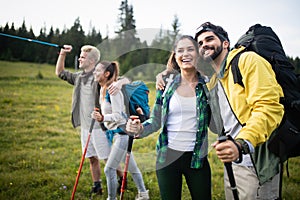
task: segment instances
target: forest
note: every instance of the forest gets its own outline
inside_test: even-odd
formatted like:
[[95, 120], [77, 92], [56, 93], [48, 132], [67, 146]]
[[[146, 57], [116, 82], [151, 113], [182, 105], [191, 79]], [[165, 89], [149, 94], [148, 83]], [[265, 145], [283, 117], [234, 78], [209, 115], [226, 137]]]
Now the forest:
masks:
[[[120, 64], [120, 73], [130, 77], [142, 78], [145, 80], [153, 80], [154, 75], [164, 69], [171, 51], [175, 39], [180, 33], [180, 23], [176, 14], [171, 25], [172, 30], [148, 30], [152, 36], [152, 41], [141, 41], [138, 34], [139, 29], [135, 25], [133, 6], [128, 4], [127, 0], [121, 2], [119, 9], [118, 24], [119, 29], [115, 32], [116, 36], [112, 38], [105, 36], [104, 38], [100, 31], [96, 31], [95, 26], [86, 32], [80, 23], [80, 18], [75, 19], [73, 26], [62, 30], [52, 28], [47, 32], [45, 27], [40, 29], [39, 35], [35, 35], [31, 27], [28, 31], [25, 20], [21, 27], [15, 27], [13, 22], [10, 26], [7, 22], [4, 27], [0, 26], [0, 32], [6, 34], [62, 45], [69, 44], [73, 45], [73, 50], [66, 60], [66, 66], [77, 69], [78, 64], [77, 59], [80, 53], [81, 46], [88, 44], [96, 46], [101, 50], [101, 60], [117, 60]], [[59, 49], [49, 46], [19, 40], [12, 38], [0, 36], [0, 60], [11, 61], [21, 61], [39, 63], [55, 64], [58, 55]], [[295, 68], [297, 73], [300, 73], [300, 60], [298, 56], [296, 58], [288, 57]]]

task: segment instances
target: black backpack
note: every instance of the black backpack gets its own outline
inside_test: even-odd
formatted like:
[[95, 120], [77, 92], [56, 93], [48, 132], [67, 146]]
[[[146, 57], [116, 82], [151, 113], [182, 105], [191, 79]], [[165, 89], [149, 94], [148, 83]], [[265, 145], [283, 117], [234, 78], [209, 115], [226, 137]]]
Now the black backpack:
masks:
[[300, 76], [294, 72], [294, 68], [286, 56], [279, 38], [273, 30], [269, 27], [257, 24], [250, 27], [248, 31], [243, 35], [240, 38], [233, 48], [244, 46], [245, 50], [236, 55], [231, 62], [231, 67], [235, 83], [239, 84], [244, 87], [242, 80], [242, 76], [239, 69], [238, 64], [239, 58], [242, 53], [246, 51], [253, 51], [255, 52], [264, 58], [271, 64], [276, 76], [278, 82], [282, 88], [284, 93], [284, 98], [280, 100], [284, 106], [285, 112], [283, 120], [277, 130], [270, 137], [268, 143], [268, 147], [271, 152], [280, 157], [282, 163], [290, 157], [300, 156]]

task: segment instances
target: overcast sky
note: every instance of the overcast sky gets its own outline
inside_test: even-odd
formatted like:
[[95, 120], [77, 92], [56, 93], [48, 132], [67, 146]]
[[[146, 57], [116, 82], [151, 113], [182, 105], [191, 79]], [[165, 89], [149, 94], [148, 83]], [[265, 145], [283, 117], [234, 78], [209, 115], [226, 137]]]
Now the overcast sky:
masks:
[[[176, 14], [179, 18], [181, 34], [185, 34], [194, 35], [196, 28], [202, 23], [208, 21], [221, 26], [228, 32], [232, 44], [246, 31], [248, 27], [256, 23], [271, 26], [279, 36], [284, 47], [287, 55], [294, 57], [300, 57], [300, 1], [296, 0], [253, 0], [249, 1], [239, 0], [178, 0], [128, 0], [129, 4], [133, 5], [134, 17], [136, 21], [136, 28], [142, 30], [150, 28], [158, 29], [162, 28], [172, 30], [171, 25]], [[117, 22], [121, 0], [47, 0], [28, 0], [24, 1], [18, 0], [11, 0], [7, 1], [1, 0], [0, 26], [4, 27], [7, 22], [11, 25], [13, 21], [16, 27], [20, 27], [24, 19], [29, 30], [31, 26], [37, 36], [40, 29], [46, 26], [48, 32], [51, 26], [62, 30], [64, 27], [69, 28], [73, 25], [76, 18], [79, 17], [81, 25], [86, 33], [90, 30], [91, 25], [104, 36], [108, 34], [113, 37], [114, 30], [119, 27]]]

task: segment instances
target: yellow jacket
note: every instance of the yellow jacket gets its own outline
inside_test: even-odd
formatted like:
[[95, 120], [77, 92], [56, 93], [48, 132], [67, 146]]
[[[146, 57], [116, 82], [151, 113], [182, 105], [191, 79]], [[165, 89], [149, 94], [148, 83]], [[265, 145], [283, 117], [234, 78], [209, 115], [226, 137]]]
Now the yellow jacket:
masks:
[[225, 66], [222, 66], [221, 73], [217, 76], [216, 74], [212, 77], [207, 85], [208, 90], [207, 95], [209, 99], [212, 115], [210, 127], [212, 131], [218, 134], [222, 134], [223, 121], [220, 116], [220, 110], [216, 86], [218, 78], [222, 84], [232, 110], [242, 127], [235, 139], [241, 138], [249, 141], [255, 148], [254, 153], [250, 154], [258, 177], [261, 184], [263, 184], [279, 172], [279, 158], [270, 152], [267, 147], [268, 143], [267, 139], [279, 125], [283, 117], [284, 111], [283, 105], [279, 103], [280, 97], [283, 97], [283, 92], [281, 87], [277, 82], [272, 66], [264, 59], [254, 52], [245, 52], [240, 55], [238, 66], [241, 74], [244, 87], [234, 82], [233, 75], [230, 64], [233, 58], [241, 51], [245, 48], [243, 47], [230, 51], [227, 57]]
[[250, 141], [254, 147], [266, 141], [274, 130], [277, 128], [281, 121], [284, 113], [284, 107], [279, 102], [280, 97], [283, 97], [283, 92], [281, 87], [278, 83], [271, 65], [266, 60], [255, 53], [250, 51], [242, 53], [240, 57], [238, 66], [242, 75], [244, 87], [243, 87], [238, 84], [234, 84], [233, 75], [230, 66], [231, 61], [235, 55], [244, 49], [244, 47], [232, 50], [228, 55], [223, 77], [220, 79], [232, 109], [239, 121], [243, 126], [239, 133], [235, 139], [241, 138]]

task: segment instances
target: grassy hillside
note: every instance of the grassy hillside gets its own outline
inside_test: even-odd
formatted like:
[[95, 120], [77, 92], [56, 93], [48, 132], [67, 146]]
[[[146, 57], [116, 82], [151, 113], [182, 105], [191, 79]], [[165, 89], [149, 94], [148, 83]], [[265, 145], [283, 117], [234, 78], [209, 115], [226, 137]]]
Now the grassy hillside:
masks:
[[[70, 120], [71, 99], [73, 87], [58, 79], [54, 73], [55, 67], [50, 65], [0, 61], [0, 151], [0, 199], [70, 199], [81, 158], [81, 151], [79, 130], [73, 129]], [[159, 199], [159, 192], [154, 169], [155, 161], [155, 145], [158, 134], [154, 134], [142, 140], [135, 140], [133, 148], [133, 152], [143, 175], [146, 186], [150, 191], [151, 200]], [[284, 177], [283, 195], [285, 199], [297, 199], [300, 195], [300, 174], [299, 170], [300, 158], [290, 159], [289, 166], [290, 178]], [[211, 150], [209, 157], [212, 170], [213, 194], [213, 199], [224, 199], [222, 174], [223, 166]], [[76, 194], [76, 199], [87, 199], [92, 183], [89, 168], [88, 160], [86, 160], [80, 178]], [[125, 199], [133, 199], [137, 191], [129, 174], [129, 184], [125, 194]], [[154, 83], [147, 83], [151, 89], [150, 96], [150, 103], [152, 106], [154, 95]], [[190, 199], [188, 189], [183, 187], [183, 199]], [[104, 187], [105, 194], [97, 199], [106, 199], [106, 187]], [[102, 172], [102, 180], [105, 186], [105, 176]], [[103, 170], [103, 162], [101, 164]]]

